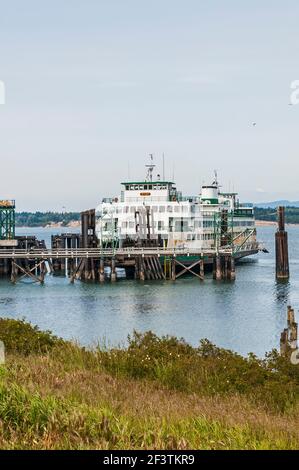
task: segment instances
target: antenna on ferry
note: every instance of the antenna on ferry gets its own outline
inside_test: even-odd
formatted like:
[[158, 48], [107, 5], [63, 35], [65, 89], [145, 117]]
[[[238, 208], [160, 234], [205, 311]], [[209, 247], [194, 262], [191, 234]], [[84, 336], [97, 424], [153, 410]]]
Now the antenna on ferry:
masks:
[[150, 159], [151, 163], [145, 165], [147, 169], [148, 168], [146, 179], [148, 181], [152, 181], [153, 175], [153, 171], [156, 165], [153, 164], [153, 154], [150, 154]]
[[216, 169], [214, 171], [214, 178], [213, 185], [217, 186], [217, 187], [219, 186], [218, 179], [218, 173]]
[[163, 181], [165, 181], [165, 158], [164, 151], [162, 156], [163, 160]]

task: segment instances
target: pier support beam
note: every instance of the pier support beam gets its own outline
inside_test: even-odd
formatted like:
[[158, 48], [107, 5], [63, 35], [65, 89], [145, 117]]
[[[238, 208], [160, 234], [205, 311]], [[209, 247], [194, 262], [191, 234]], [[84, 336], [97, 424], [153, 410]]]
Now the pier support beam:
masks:
[[176, 279], [176, 262], [175, 257], [172, 257], [171, 266], [171, 277], [172, 281], [175, 281]]
[[233, 255], [232, 255], [230, 259], [230, 278], [233, 282], [236, 278], [235, 261], [235, 259]]
[[275, 235], [276, 259], [276, 280], [289, 280], [289, 268], [288, 245], [288, 234], [285, 230], [285, 208], [281, 206], [278, 209], [278, 229]]
[[116, 280], [115, 262], [115, 258], [113, 257], [111, 260], [111, 282], [115, 282]]
[[221, 261], [221, 258], [219, 254], [217, 254], [214, 260], [214, 271], [213, 276], [214, 274], [214, 279], [217, 280], [217, 281], [222, 279]]
[[143, 280], [144, 282], [145, 278], [144, 261], [142, 255], [139, 259], [139, 278], [142, 282]]
[[204, 261], [203, 254], [201, 255], [200, 266], [200, 276], [202, 279], [203, 281], [205, 273], [204, 268]]
[[104, 283], [105, 281], [104, 263], [104, 258], [101, 258], [100, 260], [99, 275], [99, 279], [100, 283]]

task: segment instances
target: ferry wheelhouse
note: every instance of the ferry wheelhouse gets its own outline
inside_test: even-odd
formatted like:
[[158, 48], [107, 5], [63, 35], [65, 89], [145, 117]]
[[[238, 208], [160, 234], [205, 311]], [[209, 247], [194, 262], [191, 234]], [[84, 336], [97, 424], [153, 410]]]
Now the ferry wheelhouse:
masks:
[[97, 208], [97, 220], [96, 229], [99, 242], [101, 247], [121, 247], [138, 245], [155, 244], [166, 247], [195, 249], [204, 251], [233, 246], [236, 247], [237, 257], [241, 257], [257, 253], [259, 249], [259, 245], [256, 239], [256, 231], [253, 204], [240, 204], [237, 193], [227, 193], [221, 192], [216, 173], [212, 184], [202, 186], [199, 194], [195, 196], [184, 196], [178, 191], [174, 182], [161, 179], [159, 175], [154, 178], [153, 173], [155, 165], [149, 164], [145, 181], [126, 181], [121, 183], [122, 189], [120, 196], [109, 199], [105, 198]]

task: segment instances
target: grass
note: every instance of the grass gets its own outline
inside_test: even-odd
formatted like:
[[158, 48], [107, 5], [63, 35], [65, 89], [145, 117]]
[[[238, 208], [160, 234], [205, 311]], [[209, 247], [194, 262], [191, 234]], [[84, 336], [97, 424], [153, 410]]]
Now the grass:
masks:
[[299, 439], [299, 368], [292, 365], [274, 351], [262, 360], [252, 355], [244, 358], [232, 352], [218, 348], [207, 341], [202, 341], [198, 348], [193, 348], [182, 340], [170, 337], [159, 338], [152, 333], [140, 334], [135, 332], [129, 340], [127, 348], [87, 350], [75, 344], [56, 338], [49, 332], [42, 332], [23, 321], [1, 319], [0, 324], [0, 339], [6, 342], [7, 360], [5, 366], [0, 366], [0, 449], [298, 449]]

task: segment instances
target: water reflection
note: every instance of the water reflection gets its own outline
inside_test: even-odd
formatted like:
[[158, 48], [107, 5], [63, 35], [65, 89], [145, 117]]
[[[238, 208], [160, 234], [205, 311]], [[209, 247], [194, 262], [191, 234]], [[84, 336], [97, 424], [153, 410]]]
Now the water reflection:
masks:
[[279, 303], [288, 304], [290, 300], [290, 292], [291, 286], [289, 280], [280, 280], [275, 282], [274, 291], [275, 298]]

